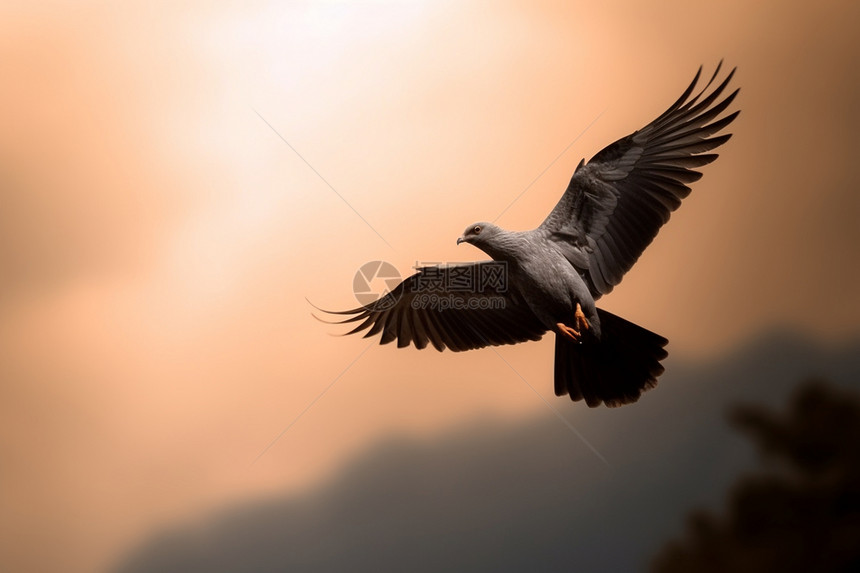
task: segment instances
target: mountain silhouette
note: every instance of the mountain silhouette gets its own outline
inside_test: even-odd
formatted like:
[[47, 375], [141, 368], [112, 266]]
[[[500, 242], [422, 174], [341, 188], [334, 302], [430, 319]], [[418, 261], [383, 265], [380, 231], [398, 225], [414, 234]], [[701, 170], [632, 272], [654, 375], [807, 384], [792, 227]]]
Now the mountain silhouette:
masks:
[[731, 411], [731, 422], [756, 443], [761, 463], [757, 470], [742, 476], [730, 489], [726, 506], [720, 513], [697, 509], [688, 514], [685, 536], [667, 544], [652, 563], [652, 573], [779, 571], [785, 573], [814, 571], [824, 573], [860, 570], [860, 416], [860, 391], [837, 388], [820, 379], [810, 379], [798, 386], [785, 407], [778, 410], [750, 404], [735, 406]]
[[608, 460], [608, 468], [548, 411], [524, 422], [475, 420], [431, 441], [393, 436], [358, 455], [330, 480], [305, 495], [292, 494], [236, 504], [212, 513], [204, 522], [177, 524], [142, 541], [115, 567], [118, 573], [166, 572], [385, 571], [549, 571], [606, 572], [645, 570], [665, 541], [681, 534], [689, 508], [721, 505], [727, 488], [741, 472], [754, 466], [754, 448], [725, 422], [728, 405], [744, 402], [781, 406], [800, 380], [816, 375], [848, 387], [860, 380], [860, 338], [831, 349], [794, 334], [774, 332], [712, 362], [695, 364], [671, 361], [659, 387], [631, 408], [593, 410], [571, 404], [562, 411]]

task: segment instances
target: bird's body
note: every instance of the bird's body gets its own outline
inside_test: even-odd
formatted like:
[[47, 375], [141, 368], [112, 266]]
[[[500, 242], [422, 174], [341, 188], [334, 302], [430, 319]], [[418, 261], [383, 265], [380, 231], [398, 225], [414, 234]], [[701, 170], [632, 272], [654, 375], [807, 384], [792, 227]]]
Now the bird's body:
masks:
[[[570, 321], [578, 303], [598, 335], [599, 322], [594, 301], [584, 280], [568, 261], [559, 247], [551, 238], [546, 230], [538, 228], [530, 231], [506, 231], [499, 228], [497, 241], [494, 237], [491, 257], [495, 260], [507, 262], [511, 286], [516, 289], [531, 310], [548, 330], [555, 330], [557, 324]], [[495, 247], [499, 242], [504, 248]], [[537, 258], [534, 253], [542, 253]]]
[[[636, 401], [643, 391], [653, 387], [662, 371], [667, 339], [597, 307], [595, 302], [615, 288], [691, 189], [686, 185], [702, 177], [696, 169], [717, 159], [710, 151], [728, 141], [730, 134], [718, 135], [740, 112], [720, 117], [739, 90], [719, 99], [734, 74], [734, 70], [708, 94], [704, 95], [719, 73], [720, 66], [700, 94], [690, 98], [702, 69], [681, 97], [653, 122], [599, 151], [588, 163], [580, 162], [558, 204], [537, 228], [527, 231], [507, 231], [491, 223], [474, 223], [456, 240], [477, 246], [494, 260], [465, 265], [422, 268], [376, 303], [337, 313], [351, 316], [342, 322], [360, 322], [350, 333], [368, 330], [365, 336], [381, 335], [381, 343], [397, 341], [398, 346], [449, 348], [455, 351], [540, 339], [546, 331], [555, 331], [555, 394], [567, 394], [574, 400], [584, 399], [589, 406], [616, 406]], [[475, 279], [494, 276], [494, 262], [503, 264], [506, 281], [468, 283], [472, 288], [453, 287], [466, 271]], [[425, 305], [427, 284], [447, 285], [433, 295], [449, 297], [447, 305]], [[486, 304], [490, 299], [504, 304]]]

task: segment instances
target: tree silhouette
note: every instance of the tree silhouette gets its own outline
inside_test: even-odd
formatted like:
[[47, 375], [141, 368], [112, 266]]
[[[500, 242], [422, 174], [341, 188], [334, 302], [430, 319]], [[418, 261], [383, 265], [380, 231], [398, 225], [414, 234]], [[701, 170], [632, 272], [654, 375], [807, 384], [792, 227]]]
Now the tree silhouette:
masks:
[[668, 543], [652, 562], [652, 573], [798, 571], [809, 572], [860, 571], [860, 394], [811, 379], [800, 385], [790, 399], [787, 410], [782, 414], [761, 406], [741, 405], [730, 410], [730, 422], [751, 437], [758, 447], [763, 466], [759, 472], [743, 477], [731, 488], [724, 517], [700, 509], [689, 514], [686, 532], [682, 539]]

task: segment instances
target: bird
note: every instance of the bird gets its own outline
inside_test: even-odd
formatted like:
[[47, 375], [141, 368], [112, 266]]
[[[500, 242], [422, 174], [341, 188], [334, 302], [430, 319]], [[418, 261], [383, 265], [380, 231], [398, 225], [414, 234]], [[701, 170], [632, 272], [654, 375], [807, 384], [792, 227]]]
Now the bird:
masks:
[[668, 109], [642, 128], [608, 145], [587, 161], [581, 159], [558, 203], [541, 224], [530, 231], [510, 231], [488, 221], [470, 224], [456, 242], [470, 244], [484, 252], [492, 260], [446, 265], [425, 265], [374, 302], [346, 311], [322, 311], [340, 318], [331, 324], [359, 323], [345, 335], [364, 332], [364, 338], [380, 335], [380, 345], [396, 341], [398, 348], [410, 346], [460, 351], [540, 340], [548, 331], [555, 334], [554, 393], [593, 406], [616, 407], [638, 401], [643, 392], [656, 386], [667, 354], [668, 339], [596, 306], [596, 302], [615, 288], [691, 190], [689, 185], [703, 177], [698, 169], [719, 157], [713, 150], [727, 142], [733, 134], [723, 132], [741, 111], [726, 112], [740, 90], [726, 91], [736, 72], [735, 67], [718, 83], [722, 60], [707, 83], [697, 92], [703, 69], [700, 65], [691, 83]]

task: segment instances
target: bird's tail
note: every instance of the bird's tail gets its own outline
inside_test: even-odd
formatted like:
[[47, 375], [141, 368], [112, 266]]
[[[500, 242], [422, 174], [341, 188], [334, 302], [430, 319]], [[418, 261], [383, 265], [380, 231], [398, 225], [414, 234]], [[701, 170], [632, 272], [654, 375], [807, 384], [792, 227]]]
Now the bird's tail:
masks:
[[602, 309], [597, 309], [600, 325], [601, 335], [599, 339], [587, 329], [580, 344], [556, 333], [555, 360], [555, 394], [560, 396], [568, 393], [573, 401], [584, 399], [589, 407], [596, 407], [602, 402], [611, 408], [637, 401], [643, 391], [653, 388], [664, 369], [660, 363], [668, 354], [664, 348], [669, 340]]

